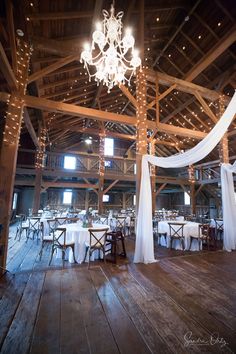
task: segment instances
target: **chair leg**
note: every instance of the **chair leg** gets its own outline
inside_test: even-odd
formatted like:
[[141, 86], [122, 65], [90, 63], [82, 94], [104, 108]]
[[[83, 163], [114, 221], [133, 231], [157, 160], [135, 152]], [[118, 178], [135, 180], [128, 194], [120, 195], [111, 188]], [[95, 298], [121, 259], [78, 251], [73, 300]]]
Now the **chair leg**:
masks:
[[182, 245], [182, 249], [184, 252], [185, 247], [184, 243], [184, 239], [183, 238], [181, 239]]
[[76, 263], [74, 249], [74, 244], [72, 247], [73, 257], [74, 263]]
[[122, 234], [121, 239], [122, 247], [123, 251], [121, 255], [126, 258], [126, 252], [124, 240], [124, 236]]
[[191, 249], [192, 241], [192, 237], [190, 235], [190, 241], [189, 252]]
[[172, 240], [173, 240], [171, 236], [170, 241], [170, 249], [172, 249]]
[[55, 249], [56, 248], [52, 246], [51, 255], [50, 262], [49, 260], [49, 265], [51, 265], [51, 263]]
[[200, 252], [201, 244], [201, 239], [200, 238], [198, 240], [199, 250]]
[[42, 241], [42, 244], [41, 249], [39, 253], [39, 260], [41, 261], [43, 251], [44, 245], [44, 241]]
[[85, 255], [83, 261], [84, 264], [85, 262], [89, 248], [90, 247], [86, 247]]

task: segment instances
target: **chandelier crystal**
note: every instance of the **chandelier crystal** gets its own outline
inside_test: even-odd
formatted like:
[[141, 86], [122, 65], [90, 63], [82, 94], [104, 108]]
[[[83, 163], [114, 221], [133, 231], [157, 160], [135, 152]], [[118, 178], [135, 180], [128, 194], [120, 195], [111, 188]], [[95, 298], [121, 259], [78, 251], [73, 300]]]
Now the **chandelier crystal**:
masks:
[[[131, 79], [137, 68], [141, 66], [141, 60], [138, 54], [138, 51], [134, 49], [134, 45], [135, 41], [131, 33], [131, 29], [126, 30], [124, 37], [122, 37], [122, 29], [123, 25], [121, 20], [124, 13], [120, 12], [115, 16], [114, 4], [111, 5], [110, 13], [105, 10], [102, 11], [104, 18], [102, 22], [97, 24], [96, 29], [92, 35], [92, 42], [91, 47], [88, 43], [84, 45], [84, 50], [81, 54], [80, 63], [84, 62], [84, 66], [87, 70], [89, 75], [89, 81], [93, 76], [97, 83], [103, 82], [108, 88], [108, 93], [116, 85], [123, 84], [127, 81], [129, 86]], [[88, 66], [95, 66], [95, 72], [91, 73]]]

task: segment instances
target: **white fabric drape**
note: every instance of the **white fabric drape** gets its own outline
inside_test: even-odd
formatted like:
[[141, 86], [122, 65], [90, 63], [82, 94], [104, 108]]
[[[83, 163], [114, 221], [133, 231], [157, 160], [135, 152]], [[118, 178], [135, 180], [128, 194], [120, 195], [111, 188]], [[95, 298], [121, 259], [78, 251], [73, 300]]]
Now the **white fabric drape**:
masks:
[[233, 165], [227, 164], [222, 164], [221, 169], [221, 178], [222, 200], [223, 215], [224, 227], [224, 250], [230, 251], [236, 249], [236, 203], [234, 191], [233, 173], [236, 173], [236, 160]]
[[142, 173], [140, 189], [138, 215], [134, 260], [135, 263], [148, 263], [155, 262], [154, 254], [152, 222], [151, 189], [149, 170], [149, 162], [157, 166], [164, 168], [178, 168], [187, 166], [195, 163], [207, 156], [215, 147], [224, 135], [233, 119], [236, 112], [236, 93], [235, 93], [223, 115], [208, 135], [193, 148], [183, 153], [167, 157], [159, 157], [148, 155], [144, 155], [142, 161]]

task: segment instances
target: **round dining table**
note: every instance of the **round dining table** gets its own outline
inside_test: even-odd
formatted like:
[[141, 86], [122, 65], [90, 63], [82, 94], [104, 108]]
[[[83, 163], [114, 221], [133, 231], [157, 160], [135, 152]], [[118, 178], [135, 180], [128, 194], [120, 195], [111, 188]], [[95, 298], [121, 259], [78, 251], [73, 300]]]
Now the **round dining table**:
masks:
[[[71, 242], [71, 241], [75, 243], [74, 249], [74, 253], [75, 259], [77, 263], [82, 263], [84, 259], [86, 248], [85, 242], [89, 243], [90, 239], [89, 228], [85, 228], [82, 226], [81, 222], [77, 222], [79, 223], [66, 224], [62, 226], [66, 228], [66, 238], [67, 242]], [[68, 248], [68, 252], [66, 252], [66, 258], [70, 263], [74, 263], [73, 257], [72, 250]], [[93, 224], [93, 227], [89, 227], [91, 228], [98, 229], [103, 229], [110, 226], [102, 224]], [[99, 251], [94, 251], [91, 256], [90, 261], [92, 261], [99, 258]], [[88, 260], [88, 254], [87, 257], [85, 261], [87, 262]], [[58, 256], [60, 256], [59, 253]]]
[[[196, 237], [198, 236], [199, 228], [199, 223], [187, 221], [171, 221], [176, 224], [181, 223], [185, 223], [183, 231], [184, 238], [185, 250], [189, 250], [190, 242], [190, 236], [194, 236]], [[160, 239], [160, 245], [168, 248], [170, 247], [169, 226], [168, 222], [172, 222], [170, 221], [159, 221], [158, 224], [158, 233], [167, 233], [166, 243], [164, 238], [163, 235]], [[193, 240], [190, 251], [199, 251], [199, 248], [197, 239], [193, 239]], [[174, 240], [172, 244], [173, 249], [182, 250], [181, 244], [179, 240]], [[178, 225], [177, 227], [173, 227], [178, 229]]]

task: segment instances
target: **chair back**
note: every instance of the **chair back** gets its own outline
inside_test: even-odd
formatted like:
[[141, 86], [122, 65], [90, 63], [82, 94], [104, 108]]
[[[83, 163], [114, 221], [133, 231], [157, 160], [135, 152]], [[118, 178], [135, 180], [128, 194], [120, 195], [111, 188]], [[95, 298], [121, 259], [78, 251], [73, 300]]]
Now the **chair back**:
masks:
[[215, 228], [216, 226], [217, 231], [223, 231], [224, 230], [223, 227], [223, 220], [215, 219], [214, 218], [215, 224]]
[[210, 225], [208, 224], [200, 224], [199, 227], [199, 237], [210, 237]]
[[57, 227], [53, 232], [53, 243], [54, 247], [61, 248], [63, 248], [66, 244], [66, 228], [61, 227]]
[[29, 218], [29, 226], [30, 230], [37, 231], [41, 230], [40, 229], [40, 217], [33, 217]]
[[183, 238], [184, 236], [183, 232], [184, 230], [185, 223], [168, 222], [169, 226], [169, 236], [175, 238]]
[[59, 226], [63, 225], [67, 223], [67, 218], [65, 217], [57, 217], [56, 219], [55, 217], [57, 227], [61, 227]]
[[81, 220], [77, 217], [69, 217], [68, 219], [67, 217], [67, 223], [69, 224], [76, 223], [79, 221], [77, 220]]
[[101, 224], [108, 225], [108, 216], [106, 215], [101, 215], [100, 217], [99, 215], [99, 220], [100, 218], [99, 223]]
[[88, 229], [90, 236], [90, 247], [95, 249], [96, 248], [103, 248], [106, 242], [106, 238], [107, 232], [109, 229], [109, 227], [105, 228], [106, 227], [102, 228], [97, 228], [99, 229], [92, 228]]
[[47, 219], [48, 228], [49, 232], [49, 234], [52, 234], [53, 232], [56, 228], [57, 224], [56, 225], [56, 220], [54, 219]]

